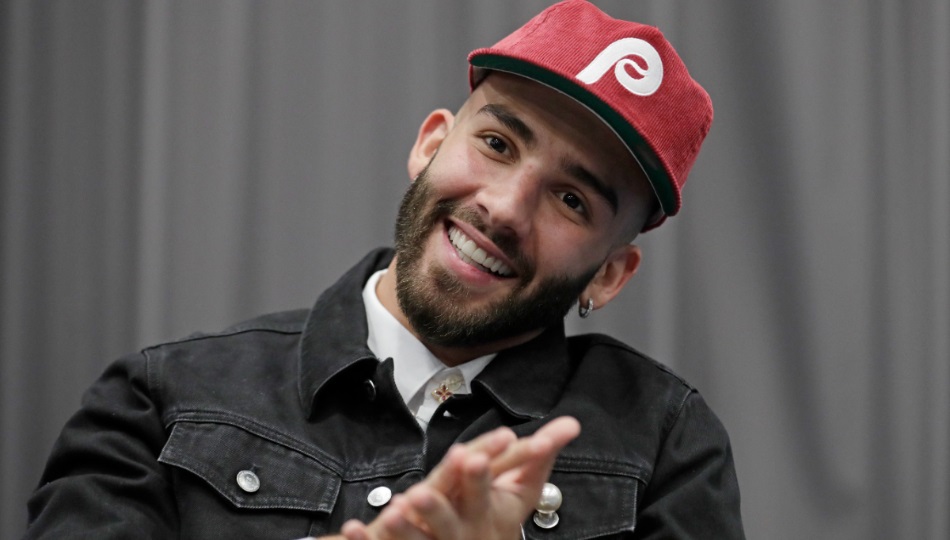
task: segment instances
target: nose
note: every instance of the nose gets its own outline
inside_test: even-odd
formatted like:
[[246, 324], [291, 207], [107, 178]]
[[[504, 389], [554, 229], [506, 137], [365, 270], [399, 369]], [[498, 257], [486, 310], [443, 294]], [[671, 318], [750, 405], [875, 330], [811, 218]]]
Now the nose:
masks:
[[485, 218], [487, 225], [494, 230], [523, 239], [530, 234], [539, 200], [541, 183], [540, 176], [534, 167], [524, 167], [504, 175], [488, 180], [476, 195], [475, 202]]

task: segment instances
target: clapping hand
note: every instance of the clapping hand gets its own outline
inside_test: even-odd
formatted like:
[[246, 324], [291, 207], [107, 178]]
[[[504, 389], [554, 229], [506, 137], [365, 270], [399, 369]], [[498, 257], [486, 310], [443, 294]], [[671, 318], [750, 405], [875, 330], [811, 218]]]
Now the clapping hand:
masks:
[[355, 520], [348, 521], [340, 532], [348, 540], [512, 540], [520, 538], [520, 526], [534, 508], [560, 450], [580, 433], [580, 425], [573, 417], [559, 417], [545, 425], [532, 435], [518, 439], [509, 428], [500, 428], [485, 434], [465, 444], [454, 445], [439, 464], [425, 479], [402, 494], [395, 496], [379, 516], [368, 525]]

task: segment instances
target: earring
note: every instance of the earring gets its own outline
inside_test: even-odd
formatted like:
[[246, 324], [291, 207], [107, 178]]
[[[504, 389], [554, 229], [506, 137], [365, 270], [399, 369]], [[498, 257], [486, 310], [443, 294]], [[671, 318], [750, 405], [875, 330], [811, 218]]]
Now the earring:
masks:
[[589, 298], [586, 306], [580, 305], [579, 303], [578, 310], [578, 315], [582, 318], [588, 318], [590, 315], [593, 309], [594, 302], [592, 298]]

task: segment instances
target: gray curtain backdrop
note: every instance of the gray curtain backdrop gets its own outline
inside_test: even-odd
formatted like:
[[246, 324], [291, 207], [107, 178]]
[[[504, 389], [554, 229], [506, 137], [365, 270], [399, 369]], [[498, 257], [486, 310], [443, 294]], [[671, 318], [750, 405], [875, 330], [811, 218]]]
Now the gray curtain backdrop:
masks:
[[[551, 2], [446, 2], [437, 0], [284, 2], [11, 1], [0, 5], [0, 536], [13, 539], [24, 529], [26, 499], [35, 485], [52, 442], [89, 384], [120, 354], [198, 330], [215, 330], [265, 311], [306, 306], [369, 248], [390, 243], [394, 213], [408, 179], [404, 163], [419, 122], [432, 107], [457, 107], [467, 94], [465, 55], [475, 47], [492, 44]], [[595, 3], [610, 13], [660, 26], [713, 97], [717, 119], [686, 189], [683, 214], [638, 240], [646, 255], [643, 269], [615, 303], [583, 322], [571, 317], [570, 330], [610, 332], [673, 367], [701, 390], [731, 432], [750, 539], [950, 539], [950, 2], [943, 0], [602, 1]]]

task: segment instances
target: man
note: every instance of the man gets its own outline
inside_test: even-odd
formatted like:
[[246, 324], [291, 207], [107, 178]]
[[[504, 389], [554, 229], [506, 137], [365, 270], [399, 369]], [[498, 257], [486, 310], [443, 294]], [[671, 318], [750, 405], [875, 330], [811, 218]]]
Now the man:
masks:
[[563, 317], [576, 301], [582, 317], [612, 301], [637, 270], [642, 254], [630, 241], [680, 210], [680, 190], [712, 120], [710, 101], [657, 29], [610, 18], [585, 1], [570, 0], [549, 8], [493, 47], [470, 54], [472, 94], [457, 113], [437, 109], [423, 121], [407, 162], [412, 184], [398, 211], [395, 252], [376, 250], [319, 297], [313, 309], [265, 316], [216, 334], [200, 335], [150, 348], [116, 362], [86, 395], [81, 411], [66, 425], [30, 506], [29, 538], [86, 535], [90, 537], [293, 538], [340, 533], [349, 540], [399, 538], [742, 538], [738, 491], [726, 432], [693, 388], [658, 364], [605, 335], [564, 338]]

